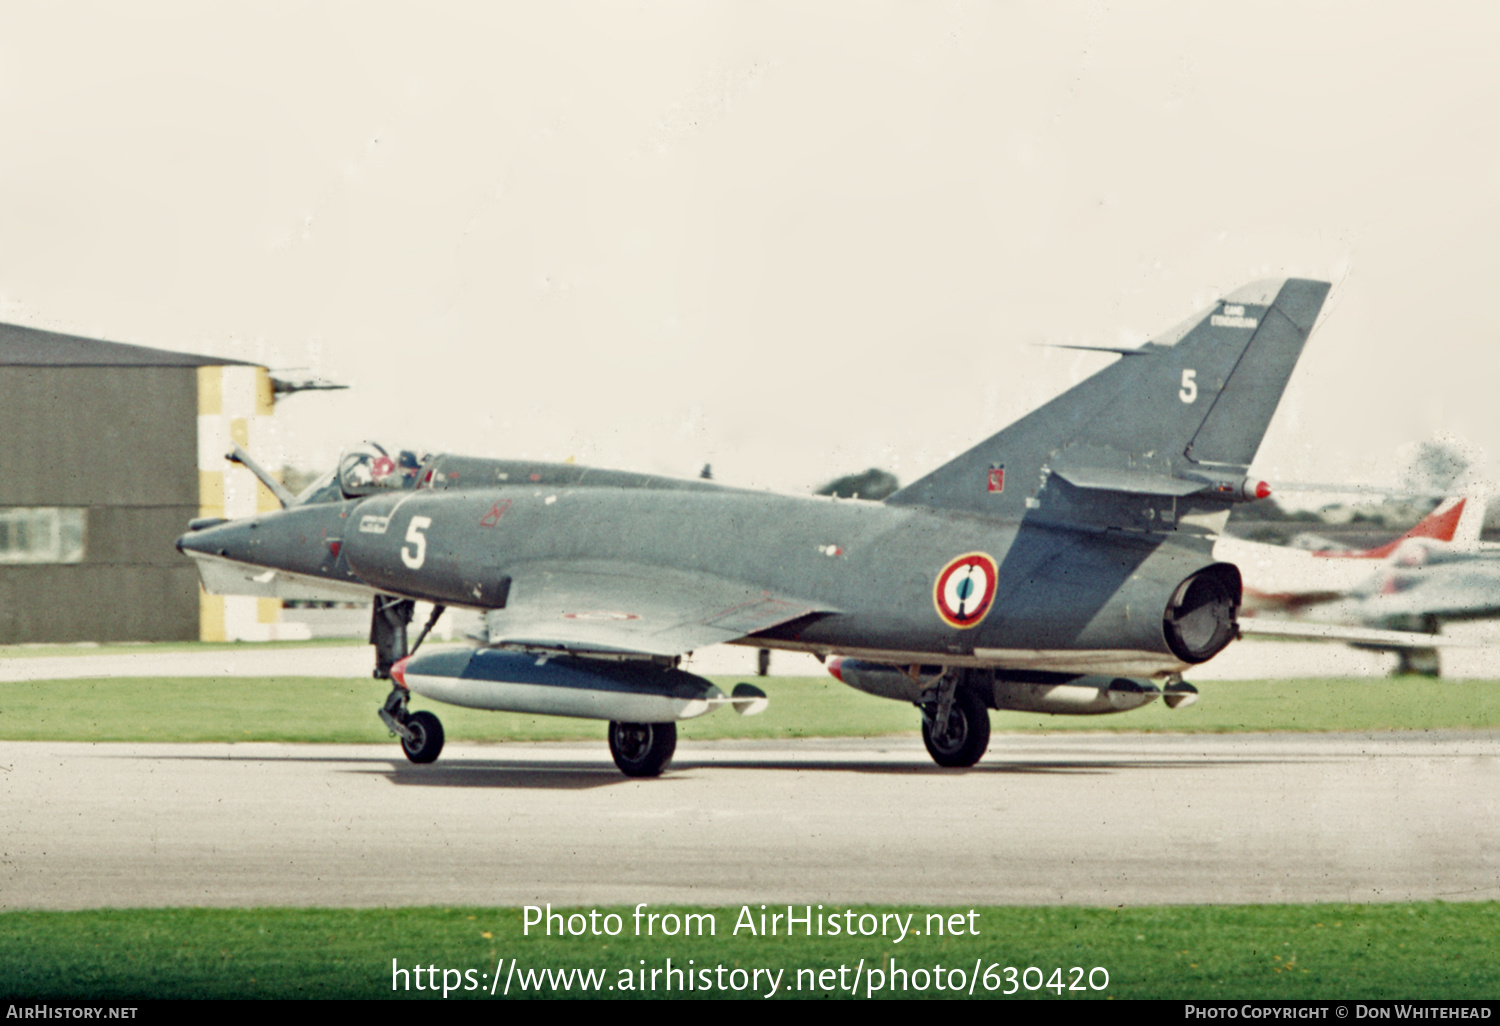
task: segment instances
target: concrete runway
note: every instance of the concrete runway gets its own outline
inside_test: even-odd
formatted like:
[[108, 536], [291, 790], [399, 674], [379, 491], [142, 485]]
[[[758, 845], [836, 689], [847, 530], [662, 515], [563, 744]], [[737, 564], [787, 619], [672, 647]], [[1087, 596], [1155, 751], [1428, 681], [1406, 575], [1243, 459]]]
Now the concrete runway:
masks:
[[410, 766], [393, 746], [83, 744], [42, 742], [0, 743], [0, 796], [6, 812], [0, 844], [0, 909], [164, 906], [686, 903], [1144, 904], [1500, 899], [1500, 733], [1359, 735], [996, 735], [987, 758], [971, 771], [939, 771], [914, 739], [684, 743], [668, 775], [653, 781], [628, 780], [615, 771], [604, 744], [453, 744], [432, 767]]

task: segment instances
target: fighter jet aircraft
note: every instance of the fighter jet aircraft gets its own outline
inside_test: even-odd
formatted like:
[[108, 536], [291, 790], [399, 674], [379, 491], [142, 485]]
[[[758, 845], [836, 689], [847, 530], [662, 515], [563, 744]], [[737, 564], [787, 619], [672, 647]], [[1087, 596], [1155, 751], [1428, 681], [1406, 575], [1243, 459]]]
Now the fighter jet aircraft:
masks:
[[1368, 549], [1352, 550], [1312, 534], [1300, 535], [1286, 546], [1265, 543], [1224, 535], [1215, 543], [1214, 552], [1219, 559], [1237, 564], [1244, 580], [1244, 614], [1268, 613], [1291, 615], [1347, 597], [1369, 579], [1380, 565], [1411, 539], [1426, 539], [1450, 544], [1458, 535], [1461, 521], [1477, 542], [1478, 521], [1482, 516], [1483, 503], [1470, 502], [1466, 497], [1455, 497], [1444, 501], [1420, 522], [1399, 537]]
[[1329, 616], [1346, 617], [1382, 628], [1423, 633], [1430, 647], [1416, 647], [1403, 653], [1397, 671], [1439, 676], [1438, 634], [1445, 623], [1500, 618], [1500, 554], [1466, 551], [1439, 542], [1416, 540], [1404, 543], [1371, 579], [1355, 590], [1347, 600], [1329, 609]]
[[[413, 762], [432, 762], [444, 743], [438, 717], [406, 707], [410, 692], [464, 706], [604, 719], [616, 765], [630, 776], [658, 775], [676, 748], [675, 722], [726, 705], [753, 713], [766, 698], [746, 684], [730, 695], [678, 666], [684, 653], [721, 641], [835, 657], [834, 673], [853, 687], [918, 706], [927, 750], [940, 766], [972, 766], [989, 746], [989, 708], [1095, 714], [1135, 708], [1160, 696], [1173, 708], [1197, 694], [1180, 674], [1220, 652], [1239, 632], [1241, 573], [1211, 551], [1232, 506], [1270, 494], [1247, 471], [1330, 288], [1323, 282], [1287, 278], [1246, 285], [1190, 320], [1134, 349], [1110, 349], [1121, 359], [882, 502], [780, 496], [719, 485], [575, 466], [356, 449], [326, 478], [278, 511], [232, 522], [196, 521], [177, 547], [198, 561], [206, 584], [249, 574], [257, 583], [373, 595], [377, 675], [394, 681], [381, 715]], [[448, 605], [488, 611], [488, 647], [411, 656], [405, 638], [414, 599]]]
[[1321, 630], [1323, 640], [1347, 642], [1357, 647], [1394, 652], [1398, 658], [1395, 674], [1440, 675], [1439, 646], [1472, 644], [1438, 636], [1443, 623], [1500, 617], [1500, 554], [1483, 551], [1479, 537], [1486, 504], [1481, 495], [1450, 498], [1402, 536], [1368, 550], [1352, 551], [1320, 546], [1311, 548], [1285, 547], [1223, 537], [1215, 544], [1214, 555], [1241, 568], [1244, 592], [1245, 627], [1258, 634], [1308, 637]]

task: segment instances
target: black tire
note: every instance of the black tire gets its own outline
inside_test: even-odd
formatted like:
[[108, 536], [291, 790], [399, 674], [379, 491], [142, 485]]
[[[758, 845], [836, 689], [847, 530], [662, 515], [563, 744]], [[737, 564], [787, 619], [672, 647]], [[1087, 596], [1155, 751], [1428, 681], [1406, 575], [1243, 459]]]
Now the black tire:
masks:
[[676, 726], [674, 722], [647, 724], [610, 721], [608, 734], [610, 751], [618, 768], [629, 777], [652, 777], [660, 775], [673, 756], [677, 739]]
[[1413, 675], [1435, 678], [1441, 677], [1441, 663], [1439, 651], [1435, 648], [1412, 648], [1398, 650], [1398, 665], [1394, 672], [1396, 676]]
[[936, 731], [934, 719], [936, 708], [935, 704], [922, 707], [922, 737], [928, 752], [938, 765], [951, 768], [973, 767], [987, 751], [990, 738], [990, 724], [988, 711], [976, 690], [961, 687], [954, 696], [946, 731]]
[[437, 759], [444, 745], [445, 737], [441, 723], [437, 716], [427, 711], [420, 711], [410, 715], [404, 723], [413, 736], [410, 740], [402, 738], [401, 745], [407, 759], [416, 764], [429, 764]]

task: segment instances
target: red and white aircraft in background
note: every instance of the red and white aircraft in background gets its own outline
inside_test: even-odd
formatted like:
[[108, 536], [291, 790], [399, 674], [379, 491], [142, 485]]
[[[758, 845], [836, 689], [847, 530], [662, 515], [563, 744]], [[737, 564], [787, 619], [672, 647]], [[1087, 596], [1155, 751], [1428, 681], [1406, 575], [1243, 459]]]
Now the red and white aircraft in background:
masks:
[[[1470, 583], [1459, 584], [1451, 567], [1497, 562], [1482, 555], [1479, 538], [1486, 505], [1483, 495], [1449, 498], [1402, 536], [1364, 551], [1280, 546], [1226, 537], [1215, 543], [1214, 557], [1239, 565], [1244, 585], [1241, 626], [1242, 634], [1340, 641], [1399, 653], [1398, 673], [1438, 674], [1437, 647], [1471, 644], [1437, 636], [1443, 620], [1478, 619], [1497, 615], [1493, 601], [1473, 597]], [[1410, 587], [1420, 576], [1420, 598]], [[1455, 600], [1448, 593], [1466, 592]]]

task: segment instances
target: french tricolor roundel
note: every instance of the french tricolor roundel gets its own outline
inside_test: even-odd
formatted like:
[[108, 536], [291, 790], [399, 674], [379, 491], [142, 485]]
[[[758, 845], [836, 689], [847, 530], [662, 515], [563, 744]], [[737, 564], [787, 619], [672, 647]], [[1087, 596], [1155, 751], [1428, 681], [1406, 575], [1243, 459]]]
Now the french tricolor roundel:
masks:
[[998, 569], [995, 560], [986, 553], [976, 552], [960, 556], [950, 561], [937, 576], [934, 589], [934, 601], [937, 612], [941, 619], [952, 627], [963, 629], [974, 627], [983, 620], [990, 608], [997, 589]]

